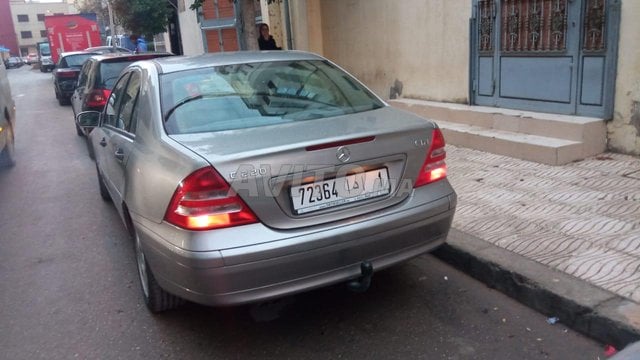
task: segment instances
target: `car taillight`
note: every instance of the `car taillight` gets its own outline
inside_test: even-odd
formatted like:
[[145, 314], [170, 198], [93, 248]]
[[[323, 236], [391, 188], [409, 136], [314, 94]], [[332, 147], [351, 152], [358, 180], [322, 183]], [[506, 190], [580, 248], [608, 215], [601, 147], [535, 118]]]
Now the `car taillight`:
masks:
[[206, 167], [195, 171], [184, 179], [177, 188], [166, 211], [165, 220], [174, 225], [189, 230], [209, 230], [254, 223], [258, 221], [255, 215], [238, 195], [233, 191], [225, 180], [211, 167]]
[[415, 188], [440, 180], [446, 178], [447, 172], [447, 167], [445, 161], [446, 156], [445, 147], [445, 142], [444, 137], [440, 129], [437, 128], [432, 131], [432, 138], [425, 162], [422, 166], [414, 187]]
[[104, 107], [109, 96], [111, 92], [110, 90], [106, 89], [94, 89], [89, 95], [87, 101], [87, 106], [92, 107]]
[[60, 78], [72, 78], [76, 76], [76, 72], [72, 71], [59, 71], [55, 74]]

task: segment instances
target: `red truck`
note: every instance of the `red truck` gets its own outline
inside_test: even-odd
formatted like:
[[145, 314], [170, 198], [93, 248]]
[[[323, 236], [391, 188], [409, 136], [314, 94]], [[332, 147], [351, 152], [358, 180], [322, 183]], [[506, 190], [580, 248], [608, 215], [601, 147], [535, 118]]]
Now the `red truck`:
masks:
[[61, 53], [66, 52], [83, 50], [86, 48], [101, 45], [101, 38], [96, 16], [93, 12], [88, 14], [62, 15], [55, 15], [45, 16], [44, 21], [48, 36], [50, 46], [52, 63], [56, 64]]

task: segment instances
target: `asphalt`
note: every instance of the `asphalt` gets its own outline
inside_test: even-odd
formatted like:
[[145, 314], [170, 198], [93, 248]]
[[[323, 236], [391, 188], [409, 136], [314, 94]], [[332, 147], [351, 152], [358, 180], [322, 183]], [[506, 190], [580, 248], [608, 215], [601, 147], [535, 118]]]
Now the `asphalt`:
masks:
[[640, 340], [640, 157], [606, 153], [562, 166], [550, 166], [455, 146], [447, 146], [448, 177], [458, 194], [458, 206], [447, 244], [435, 252], [436, 256], [545, 315], [604, 344], [620, 349]]

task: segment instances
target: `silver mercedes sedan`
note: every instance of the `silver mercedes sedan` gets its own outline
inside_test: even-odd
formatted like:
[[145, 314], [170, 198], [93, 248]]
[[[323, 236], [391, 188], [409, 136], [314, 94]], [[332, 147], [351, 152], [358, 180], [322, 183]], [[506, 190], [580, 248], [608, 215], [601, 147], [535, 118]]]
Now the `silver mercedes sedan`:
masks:
[[172, 57], [135, 62], [122, 72], [102, 113], [88, 111], [78, 114], [76, 121], [88, 134], [95, 156], [101, 198], [113, 201], [134, 242], [143, 297], [151, 312], [173, 309], [185, 300], [208, 305], [232, 305], [262, 301], [342, 282], [355, 291], [366, 290], [374, 272], [432, 250], [445, 242], [456, 207], [456, 195], [447, 179], [445, 140], [434, 122], [390, 107], [352, 76], [325, 58], [309, 53], [280, 51], [209, 54], [193, 57]]

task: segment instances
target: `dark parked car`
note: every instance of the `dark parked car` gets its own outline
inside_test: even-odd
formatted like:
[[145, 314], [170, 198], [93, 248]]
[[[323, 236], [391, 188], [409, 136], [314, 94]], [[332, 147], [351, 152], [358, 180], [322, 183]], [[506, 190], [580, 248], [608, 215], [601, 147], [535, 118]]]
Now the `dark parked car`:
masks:
[[[127, 55], [111, 54], [96, 55], [89, 58], [83, 66], [79, 76], [78, 82], [71, 98], [71, 104], [75, 115], [86, 110], [102, 111], [102, 110], [121, 71], [130, 64], [136, 61], [161, 57], [171, 56], [174, 54], [166, 53], [146, 53], [138, 55], [132, 54]], [[76, 124], [77, 134], [82, 137], [83, 133]]]
[[83, 52], [70, 52], [66, 53], [62, 53], [53, 73], [54, 88], [56, 97], [60, 105], [64, 105], [70, 103], [70, 99], [76, 86], [79, 74], [85, 61], [95, 54]]
[[24, 65], [24, 61], [19, 57], [9, 57], [5, 62], [6, 68], [9, 69], [15, 68], [19, 68]]
[[15, 164], [14, 153], [14, 144], [15, 104], [11, 92], [9, 81], [4, 63], [0, 60], [0, 167], [9, 167]]
[[207, 305], [233, 305], [263, 301], [345, 281], [354, 290], [365, 291], [374, 272], [433, 250], [445, 242], [456, 207], [456, 194], [447, 180], [445, 139], [435, 122], [390, 107], [357, 80], [323, 57], [308, 53], [280, 51], [276, 52], [244, 52], [158, 59], [138, 62], [125, 69], [117, 81], [102, 113], [89, 111], [78, 114], [77, 121], [83, 128], [97, 127], [87, 136], [95, 150], [98, 183], [102, 199], [112, 200], [134, 242], [143, 299], [152, 312], [174, 308], [184, 299]]

